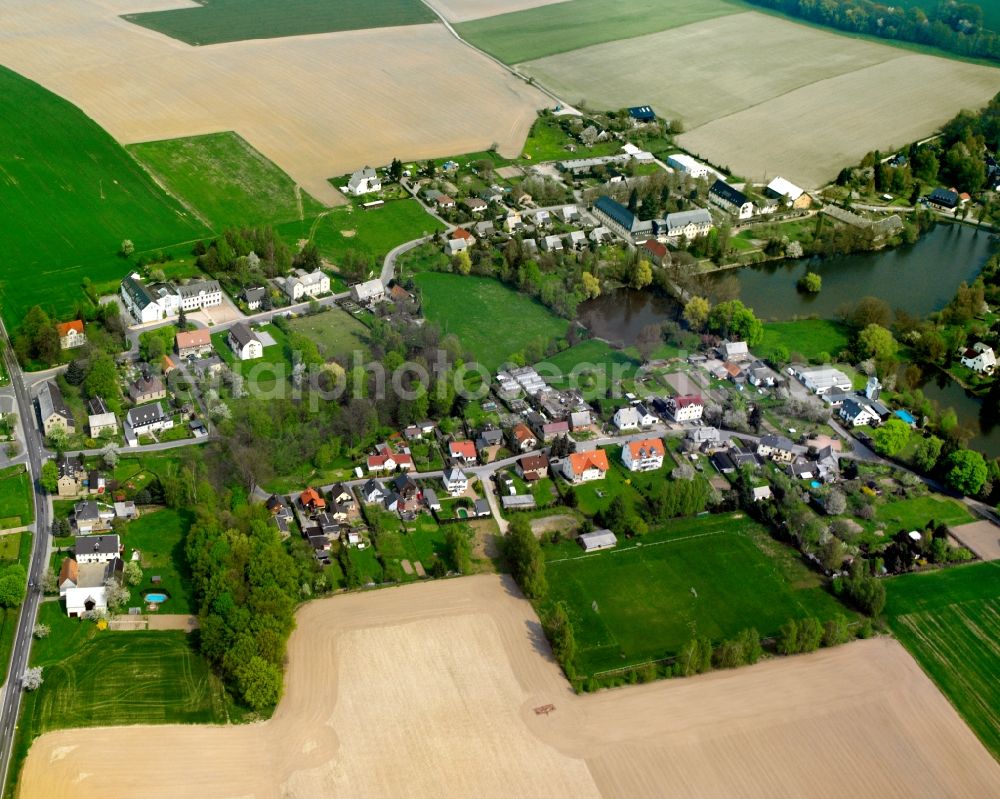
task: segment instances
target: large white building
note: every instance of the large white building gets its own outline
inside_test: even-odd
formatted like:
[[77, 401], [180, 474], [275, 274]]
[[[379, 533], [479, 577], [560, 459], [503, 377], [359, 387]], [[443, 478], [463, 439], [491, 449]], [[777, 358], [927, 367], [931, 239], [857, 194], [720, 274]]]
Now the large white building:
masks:
[[120, 540], [118, 534], [78, 536], [75, 540], [74, 546], [77, 564], [92, 563], [106, 563], [114, 560], [119, 557], [121, 549]]
[[228, 330], [227, 342], [230, 348], [239, 360], [245, 361], [263, 357], [263, 344], [256, 334], [245, 324], [239, 321]]
[[667, 398], [665, 402], [668, 411], [677, 423], [699, 421], [703, 415], [704, 407], [702, 399], [699, 395], [683, 395], [674, 397]]
[[810, 368], [797, 371], [797, 377], [807, 389], [819, 397], [834, 389], [843, 392], [851, 391], [853, 385], [851, 378], [839, 370], [827, 367]]
[[997, 363], [994, 351], [991, 347], [983, 342], [978, 342], [972, 347], [966, 350], [962, 354], [961, 361], [962, 365], [975, 371], [984, 374], [993, 374]]
[[354, 285], [351, 289], [352, 298], [357, 302], [363, 304], [368, 304], [382, 301], [385, 296], [385, 287], [381, 280], [377, 278]]
[[706, 235], [711, 231], [713, 224], [711, 213], [705, 209], [699, 208], [685, 211], [667, 214], [662, 225], [658, 228], [658, 233], [665, 236], [670, 240], [677, 240], [683, 237], [690, 240]]
[[708, 197], [709, 201], [721, 208], [734, 215], [741, 220], [749, 219], [754, 214], [754, 205], [744, 193], [722, 180], [716, 180], [709, 191]]
[[662, 440], [658, 439], [648, 439], [626, 443], [622, 450], [622, 463], [631, 471], [647, 471], [659, 469], [663, 466], [665, 450]]
[[381, 190], [381, 181], [375, 169], [367, 166], [362, 169], [355, 171], [351, 176], [348, 183], [348, 190], [352, 195], [357, 196]]
[[284, 290], [287, 296], [294, 302], [328, 293], [330, 289], [330, 277], [320, 269], [310, 273], [300, 271], [295, 275], [285, 278], [284, 285]]
[[167, 282], [150, 284], [146, 284], [136, 272], [123, 278], [120, 289], [120, 295], [126, 308], [135, 321], [142, 324], [158, 321], [177, 316], [182, 308], [186, 312], [222, 305], [222, 292], [220, 284], [215, 280], [195, 281], [179, 287]]
[[687, 154], [679, 153], [667, 156], [667, 165], [675, 170], [686, 174], [690, 177], [696, 179], [705, 178], [709, 175], [710, 171], [708, 167]]

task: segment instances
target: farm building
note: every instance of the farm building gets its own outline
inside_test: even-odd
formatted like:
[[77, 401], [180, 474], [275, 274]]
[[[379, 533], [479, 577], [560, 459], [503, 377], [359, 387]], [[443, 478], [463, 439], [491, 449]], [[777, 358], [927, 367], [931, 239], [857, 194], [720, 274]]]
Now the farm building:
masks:
[[695, 179], [703, 178], [707, 177], [710, 171], [708, 167], [687, 154], [680, 153], [676, 153], [667, 157], [667, 165], [677, 171], [682, 172]]
[[381, 190], [381, 182], [374, 168], [367, 166], [362, 169], [355, 171], [351, 176], [348, 182], [348, 190], [352, 195], [357, 196]]
[[581, 546], [585, 552], [591, 552], [614, 548], [617, 544], [617, 539], [614, 533], [606, 529], [602, 529], [587, 533], [581, 534], [577, 539]]
[[780, 176], [773, 179], [767, 186], [764, 194], [772, 198], [783, 201], [795, 209], [808, 209], [812, 203], [811, 197], [801, 188]]
[[652, 108], [647, 105], [629, 107], [627, 110], [630, 117], [638, 122], [650, 122], [655, 121], [656, 115]]
[[753, 204], [744, 193], [722, 180], [716, 180], [709, 191], [709, 201], [721, 208], [734, 215], [741, 220], [748, 219], [753, 215], [754, 209]]

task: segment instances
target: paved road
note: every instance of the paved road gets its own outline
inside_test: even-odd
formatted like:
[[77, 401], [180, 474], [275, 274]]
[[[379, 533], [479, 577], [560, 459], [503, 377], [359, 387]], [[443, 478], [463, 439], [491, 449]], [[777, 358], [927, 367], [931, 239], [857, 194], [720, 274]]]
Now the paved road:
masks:
[[16, 399], [28, 469], [34, 489], [35, 515], [33, 547], [29, 571], [29, 589], [19, 617], [7, 680], [2, 689], [0, 712], [0, 775], [5, 785], [21, 698], [20, 680], [28, 664], [32, 642], [32, 634], [42, 596], [40, 588], [43, 574], [48, 566], [51, 538], [49, 534], [50, 522], [49, 499], [39, 484], [37, 478], [41, 471], [42, 455], [42, 435], [34, 423], [35, 412], [20, 368], [13, 356], [6, 330], [0, 326], [0, 332], [6, 344], [4, 355]]

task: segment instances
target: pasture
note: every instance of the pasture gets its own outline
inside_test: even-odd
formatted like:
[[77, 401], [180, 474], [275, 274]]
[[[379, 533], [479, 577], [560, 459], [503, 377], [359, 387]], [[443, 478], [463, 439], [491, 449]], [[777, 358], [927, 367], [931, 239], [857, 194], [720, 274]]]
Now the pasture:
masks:
[[[454, 39], [442, 25], [416, 25], [193, 47], [122, 21], [116, 14], [133, 10], [120, 3], [66, 3], [59, 0], [41, 0], [33, 5], [12, 7], [5, 16], [4, 63], [76, 104], [121, 143], [134, 143], [234, 131], [318, 201], [326, 205], [342, 204], [345, 200], [327, 180], [370, 164], [387, 164], [396, 156], [406, 160], [485, 150], [496, 143], [502, 155], [517, 156], [537, 110], [548, 103], [544, 95]], [[270, 1], [292, 20], [285, 2]], [[163, 236], [159, 244], [195, 236]], [[443, 104], [443, 98], [462, 98], [461, 104]], [[141, 231], [132, 234], [140, 250]], [[323, 3], [332, 10], [344, 4]]]
[[435, 21], [436, 17], [420, 0], [339, 0], [335, 4], [325, 0], [198, 0], [199, 5], [124, 15], [124, 19], [194, 46], [259, 39], [265, 39], [390, 26], [418, 25]]
[[0, 529], [6, 529], [15, 528], [29, 524], [34, 520], [34, 494], [31, 480], [23, 465], [16, 465], [0, 470], [0, 519]]
[[367, 328], [350, 314], [337, 308], [315, 315], [298, 317], [289, 322], [290, 328], [295, 332], [303, 334], [315, 343], [320, 354], [324, 359], [329, 360], [337, 356], [348, 357], [355, 352], [361, 352], [366, 358], [369, 353]]
[[558, 317], [534, 299], [520, 293], [491, 278], [431, 272], [416, 275], [416, 282], [422, 293], [425, 318], [441, 326], [442, 333], [456, 335], [473, 359], [491, 372], [532, 342], [545, 343], [564, 334], [568, 322]]
[[230, 227], [277, 223], [316, 215], [324, 210], [323, 206], [298, 188], [286, 174], [252, 147], [235, 132], [222, 133], [130, 145], [127, 149], [202, 221], [216, 233]]
[[796, 353], [809, 361], [816, 361], [821, 355], [825, 354], [835, 359], [840, 352], [847, 348], [850, 342], [849, 328], [844, 324], [833, 320], [818, 319], [783, 322], [768, 322], [764, 324], [764, 336], [759, 349], [761, 354], [768, 357], [781, 347], [790, 354]]
[[[301, 606], [289, 644], [286, 692], [272, 718], [264, 723], [221, 727], [184, 725], [56, 731], [37, 740], [24, 766], [22, 799], [92, 799], [133, 794], [137, 776], [146, 799], [166, 799], [187, 791], [203, 796], [377, 796], [440, 797], [443, 773], [451, 794], [486, 798], [543, 794], [554, 799], [594, 799], [601, 796], [808, 796], [824, 784], [850, 796], [987, 796], [1000, 779], [1000, 768], [898, 643], [886, 638], [858, 642], [805, 656], [775, 659], [747, 668], [582, 696], [574, 696], [551, 657], [532, 608], [508, 578], [484, 575], [327, 598]], [[385, 725], [386, 718], [409, 721]]]
[[1000, 758], [1000, 682], [996, 679], [1000, 669], [1000, 650], [996, 647], [1000, 636], [1000, 564], [988, 562], [921, 574], [902, 575], [887, 581], [888, 594], [885, 615], [893, 632], [948, 698], [994, 756]]
[[574, 543], [550, 553], [547, 568], [550, 602], [565, 602], [575, 628], [579, 666], [585, 675], [673, 655], [694, 636], [706, 636], [716, 643], [752, 626], [763, 636], [773, 636], [789, 618], [819, 617], [822, 621], [848, 611], [821, 586], [821, 578], [802, 564], [793, 551], [771, 540], [762, 528], [739, 513], [676, 520], [644, 536], [639, 544], [621, 541], [616, 549], [583, 557]]
[[[739, 12], [740, 8], [723, 0], [672, 0], [668, 9], [658, 0], [621, 0], [612, 7], [601, 0], [572, 0], [500, 15], [456, 25], [457, 30], [464, 39], [508, 64], [515, 64], [602, 43], [642, 36], [653, 32], [671, 29]], [[578, 95], [565, 98], [570, 102], [577, 102]]]
[[83, 296], [81, 285], [85, 277], [99, 283], [118, 280], [128, 267], [117, 255], [122, 239], [131, 238], [139, 252], [194, 239], [206, 233], [204, 227], [153, 182], [117, 143], [73, 105], [26, 79], [0, 66], [0, 184], [0, 207], [5, 221], [0, 226], [0, 246], [5, 256], [0, 271], [0, 305], [8, 329], [14, 329], [33, 304], [40, 304], [55, 315], [66, 316]]

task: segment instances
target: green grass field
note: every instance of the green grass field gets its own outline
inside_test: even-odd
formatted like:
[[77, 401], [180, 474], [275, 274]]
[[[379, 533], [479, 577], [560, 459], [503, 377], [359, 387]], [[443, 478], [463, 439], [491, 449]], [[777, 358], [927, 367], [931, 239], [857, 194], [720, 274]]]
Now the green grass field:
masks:
[[[189, 589], [190, 573], [184, 550], [184, 541], [193, 517], [189, 512], [167, 509], [145, 514], [125, 527], [123, 539], [126, 549], [126, 558], [131, 558], [132, 550], [139, 550], [141, 554], [140, 562], [143, 572], [143, 579], [139, 586], [133, 587], [130, 605], [138, 607], [143, 605], [143, 594], [150, 590], [165, 591], [169, 598], [161, 607], [163, 613], [186, 614], [196, 612]], [[160, 576], [160, 584], [152, 584], [152, 576]]]
[[721, 0], [672, 0], [668, 8], [658, 0], [622, 0], [612, 6], [600, 0], [571, 0], [564, 2], [462, 23], [455, 26], [461, 36], [480, 48], [509, 64], [519, 63], [596, 44], [654, 33], [745, 10]]
[[416, 280], [422, 292], [425, 318], [441, 326], [443, 333], [457, 335], [464, 347], [481, 364], [492, 371], [531, 342], [537, 340], [548, 341], [564, 334], [568, 323], [556, 316], [538, 302], [490, 278], [428, 272], [417, 275]]
[[557, 387], [578, 387], [588, 399], [595, 396], [605, 396], [606, 389], [635, 374], [640, 363], [626, 352], [614, 349], [604, 341], [592, 339], [571, 347], [536, 364], [539, 373]]
[[233, 352], [228, 345], [226, 332], [215, 333], [211, 337], [215, 351], [232, 370], [244, 377], [247, 390], [253, 392], [255, 389], [265, 391], [272, 389], [275, 385], [288, 379], [291, 374], [290, 354], [285, 334], [273, 325], [265, 325], [255, 332], [267, 332], [275, 339], [275, 344], [263, 347], [263, 356], [257, 359], [244, 361], [237, 360]]
[[205, 234], [205, 228], [157, 186], [121, 146], [78, 109], [34, 83], [0, 67], [0, 209], [4, 218], [0, 230], [0, 248], [4, 255], [0, 273], [0, 306], [9, 330], [15, 328], [28, 310], [36, 303], [63, 317], [84, 297], [80, 287], [85, 276], [100, 286], [116, 283], [129, 267], [117, 254], [122, 240], [131, 238], [138, 253], [192, 240]]
[[825, 353], [834, 358], [850, 344], [850, 332], [846, 325], [836, 321], [818, 319], [783, 322], [769, 322], [764, 324], [764, 338], [757, 350], [767, 358], [779, 347], [785, 347], [789, 354], [798, 353], [810, 361], [816, 360], [820, 354]]
[[368, 336], [367, 328], [350, 314], [339, 309], [335, 308], [324, 313], [296, 318], [289, 323], [291, 329], [306, 336], [316, 344], [321, 356], [328, 360], [336, 356], [348, 356], [360, 350], [367, 358], [369, 351], [367, 340]]
[[877, 505], [875, 518], [884, 524], [890, 533], [900, 530], [923, 530], [930, 521], [955, 526], [975, 521], [975, 519], [963, 505], [951, 499], [931, 496], [924, 496]]
[[[93, 622], [68, 619], [57, 601], [41, 604], [40, 620], [51, 627], [51, 636], [33, 643], [31, 665], [43, 667], [44, 685], [37, 691], [25, 694], [12, 757], [11, 775], [17, 775], [33, 738], [51, 730], [93, 726], [176, 723], [223, 724], [228, 720], [226, 699], [222, 684], [195, 649], [190, 637], [182, 632], [100, 632]], [[15, 794], [10, 780], [7, 795]]]
[[281, 222], [315, 216], [325, 208], [308, 194], [300, 192], [291, 178], [233, 131], [214, 134], [130, 145], [127, 149], [142, 163], [174, 194], [195, 210], [202, 219], [217, 232], [229, 227]]
[[335, 3], [328, 0], [197, 0], [202, 6], [124, 15], [124, 19], [192, 45], [207, 45], [228, 42], [383, 27], [421, 24], [437, 21], [436, 15], [419, 0], [339, 0]]
[[387, 201], [383, 207], [366, 211], [355, 205], [334, 209], [322, 216], [302, 223], [287, 224], [278, 228], [290, 240], [308, 238], [315, 242], [322, 255], [335, 264], [339, 263], [349, 249], [368, 256], [373, 262], [376, 273], [389, 251], [400, 244], [444, 229], [440, 222], [428, 214], [415, 199]]
[[[8, 534], [0, 537], [0, 572], [8, 566], [18, 561], [27, 569], [30, 564], [33, 537], [30, 532]], [[12, 608], [0, 608], [0, 683], [3, 683], [6, 679], [18, 621], [20, 613], [20, 606]]]
[[18, 527], [29, 524], [33, 521], [34, 517], [33, 491], [30, 479], [23, 465], [17, 465], [0, 470], [0, 518], [0, 522], [5, 528]]
[[887, 581], [887, 602], [885, 615], [893, 632], [947, 697], [994, 756], [1000, 757], [1000, 655], [1000, 562], [987, 562], [920, 574], [906, 574]]
[[[839, 613], [850, 615], [822, 586], [820, 577], [808, 569], [793, 551], [773, 541], [761, 527], [738, 513], [678, 520], [642, 538], [641, 545], [621, 541], [617, 549], [583, 557], [575, 543], [556, 550], [547, 567], [550, 601], [564, 601], [574, 624], [581, 671], [590, 674], [670, 656], [694, 636], [707, 636], [715, 642], [753, 626], [763, 636], [775, 635], [785, 620], [810, 616], [827, 619]], [[569, 559], [558, 559], [565, 552]]]
[[[616, 153], [621, 146], [617, 141], [600, 142], [591, 147], [586, 147], [574, 138], [570, 137], [560, 124], [560, 117], [541, 116], [533, 125], [522, 151], [529, 161], [540, 162], [564, 159], [568, 157], [581, 158], [604, 156]], [[571, 142], [575, 148], [571, 154], [565, 147]]]

